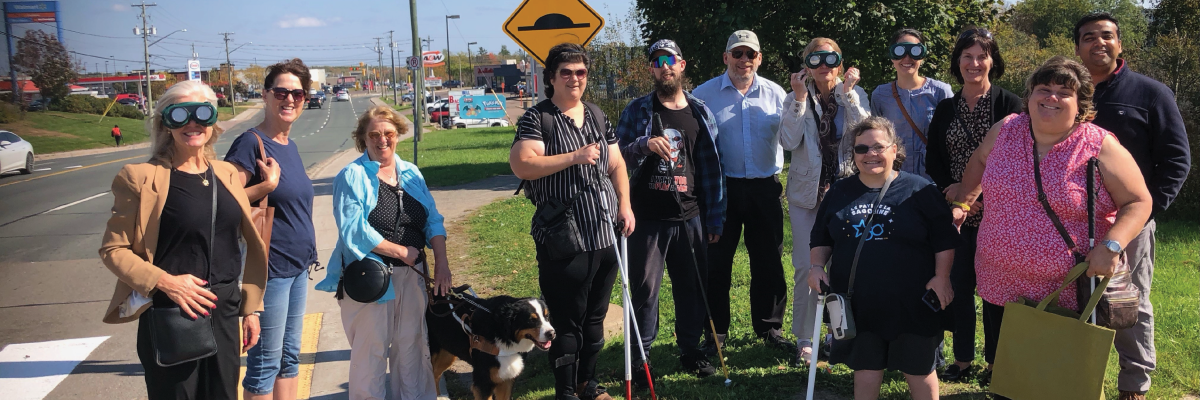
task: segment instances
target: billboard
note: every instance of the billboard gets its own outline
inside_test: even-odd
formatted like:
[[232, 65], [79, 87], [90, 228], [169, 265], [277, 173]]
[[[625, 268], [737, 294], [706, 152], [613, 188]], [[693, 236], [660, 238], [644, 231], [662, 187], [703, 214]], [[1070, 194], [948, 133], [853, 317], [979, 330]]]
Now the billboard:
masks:
[[190, 59], [188, 62], [188, 80], [193, 81], [202, 81], [200, 68], [200, 64], [199, 60], [195, 59]]
[[423, 63], [424, 67], [434, 67], [441, 66], [445, 64], [445, 56], [439, 51], [426, 51], [422, 53]]
[[462, 96], [458, 103], [458, 114], [459, 118], [466, 119], [500, 118], [505, 118], [505, 98], [503, 95], [493, 94], [491, 95], [474, 95]]
[[7, 23], [11, 24], [16, 23], [38, 23], [57, 22], [57, 1], [32, 1], [28, 2], [4, 2]]

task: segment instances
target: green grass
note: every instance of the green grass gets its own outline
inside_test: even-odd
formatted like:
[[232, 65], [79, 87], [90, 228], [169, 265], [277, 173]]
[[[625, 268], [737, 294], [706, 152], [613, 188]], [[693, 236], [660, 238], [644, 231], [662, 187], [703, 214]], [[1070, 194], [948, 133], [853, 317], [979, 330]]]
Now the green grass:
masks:
[[[425, 131], [418, 146], [419, 161], [417, 163], [429, 186], [447, 186], [470, 182], [494, 176], [512, 173], [507, 161], [509, 151], [515, 132], [513, 127], [500, 127], [496, 128], [480, 128], [433, 131]], [[397, 143], [397, 152], [403, 160], [412, 162], [412, 138]]]
[[115, 140], [109, 135], [114, 125], [119, 125], [122, 132], [122, 144], [127, 145], [139, 143], [148, 140], [144, 127], [144, 121], [125, 118], [105, 117], [101, 123], [99, 115], [69, 113], [53, 111], [27, 112], [24, 120], [6, 124], [0, 124], [0, 129], [12, 131], [31, 143], [37, 155], [74, 150], [108, 147], [115, 147]]
[[[653, 369], [663, 376], [655, 386], [661, 399], [762, 399], [803, 398], [808, 370], [791, 365], [791, 356], [764, 348], [750, 330], [748, 294], [749, 286], [748, 259], [743, 244], [735, 259], [731, 307], [734, 311], [726, 355], [734, 388], [724, 389], [720, 374], [702, 380], [680, 370], [673, 334], [674, 316], [669, 277], [665, 278], [660, 298], [660, 332], [650, 356]], [[1200, 227], [1180, 221], [1159, 223], [1155, 285], [1151, 298], [1156, 307], [1158, 363], [1150, 398], [1175, 399], [1200, 392], [1200, 340], [1197, 336], [1200, 277], [1197, 266], [1196, 249], [1200, 247]], [[533, 243], [527, 232], [534, 207], [525, 198], [511, 198], [483, 207], [469, 219], [467, 228], [472, 242], [470, 256], [476, 265], [471, 272], [481, 277], [478, 282], [469, 282], [485, 293], [503, 293], [516, 296], [538, 296], [539, 290]], [[544, 355], [538, 354], [526, 358], [526, 369], [515, 386], [515, 399], [541, 399], [553, 397], [553, 378]], [[623, 392], [622, 342], [619, 338], [607, 342], [599, 360], [598, 377], [614, 396]], [[852, 370], [837, 364], [830, 373], [818, 374], [818, 389], [845, 398], [852, 398]], [[941, 395], [954, 399], [985, 399], [982, 390], [973, 381], [965, 384], [941, 384]], [[880, 399], [908, 399], [907, 385], [900, 373], [888, 372]], [[790, 294], [792, 273], [790, 227], [785, 216], [784, 271]], [[1116, 399], [1115, 379], [1118, 370], [1115, 350], [1110, 358], [1106, 384], [1107, 398]], [[982, 326], [978, 327], [975, 340], [978, 351], [976, 366], [982, 366]], [[783, 324], [785, 331], [790, 331], [791, 315], [789, 311]], [[467, 398], [465, 388], [459, 387], [455, 398]], [[945, 354], [951, 354], [952, 341], [947, 337]], [[620, 290], [618, 284], [614, 289], [613, 303], [620, 304], [615, 294]]]

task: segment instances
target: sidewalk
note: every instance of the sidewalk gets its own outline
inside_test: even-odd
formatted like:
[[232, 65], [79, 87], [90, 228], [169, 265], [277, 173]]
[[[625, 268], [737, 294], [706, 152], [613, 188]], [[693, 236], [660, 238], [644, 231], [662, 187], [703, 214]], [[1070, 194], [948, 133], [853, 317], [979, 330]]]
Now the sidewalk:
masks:
[[[107, 147], [91, 149], [77, 150], [53, 153], [35, 155], [35, 161], [41, 161], [62, 158], [100, 154], [137, 149], [149, 148], [151, 144], [149, 140], [136, 144], [117, 147]], [[254, 108], [248, 108], [230, 120], [219, 122], [215, 125], [228, 132], [231, 127], [255, 117], [262, 111], [262, 106]]]

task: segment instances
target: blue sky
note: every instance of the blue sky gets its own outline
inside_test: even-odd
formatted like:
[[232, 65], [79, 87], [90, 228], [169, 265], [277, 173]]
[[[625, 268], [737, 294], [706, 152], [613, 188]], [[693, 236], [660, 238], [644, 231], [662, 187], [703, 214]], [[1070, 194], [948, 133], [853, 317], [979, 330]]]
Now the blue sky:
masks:
[[[158, 6], [147, 8], [151, 23], [156, 27], [160, 38], [175, 30], [184, 29], [150, 48], [152, 68], [184, 70], [193, 42], [204, 70], [225, 61], [223, 38], [218, 32], [233, 32], [230, 49], [248, 42], [253, 42], [231, 54], [234, 64], [240, 67], [254, 62], [264, 65], [292, 57], [300, 57], [311, 65], [355, 65], [359, 62], [377, 63], [374, 37], [382, 37], [384, 66], [388, 65], [387, 31], [392, 30], [401, 56], [413, 53], [409, 0], [334, 1], [326, 0], [294, 0], [290, 1], [258, 0], [153, 0]], [[89, 72], [105, 70], [105, 60], [111, 57], [119, 70], [139, 69], [143, 59], [142, 40], [133, 34], [134, 25], [140, 26], [140, 7], [130, 7], [133, 1], [91, 0], [61, 0], [58, 4], [66, 49], [86, 55], [77, 55]], [[446, 45], [445, 15], [458, 14], [460, 19], [450, 20], [449, 37], [452, 52], [465, 51], [467, 42], [474, 42], [494, 53], [504, 44], [513, 52], [519, 47], [501, 31], [501, 25], [519, 4], [521, 0], [418, 0], [417, 11], [421, 38], [432, 37], [432, 48], [444, 49]], [[624, 16], [633, 5], [634, 0], [586, 0], [602, 16]], [[20, 36], [28, 29], [40, 29], [54, 34], [54, 24], [33, 24], [14, 25], [13, 33]], [[0, 56], [0, 71], [8, 72], [7, 59]], [[109, 61], [107, 71], [114, 71], [114, 62]]]

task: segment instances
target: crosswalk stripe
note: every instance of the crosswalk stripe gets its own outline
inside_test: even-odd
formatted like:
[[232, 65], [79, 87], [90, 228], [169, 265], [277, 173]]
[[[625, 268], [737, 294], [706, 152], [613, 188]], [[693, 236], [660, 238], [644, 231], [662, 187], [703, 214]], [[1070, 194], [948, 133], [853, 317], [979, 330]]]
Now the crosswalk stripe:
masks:
[[41, 400], [66, 378], [77, 365], [83, 361], [102, 343], [110, 336], [96, 337], [31, 343], [11, 344], [0, 350], [0, 393], [4, 393], [4, 398], [11, 400]]

